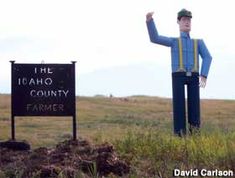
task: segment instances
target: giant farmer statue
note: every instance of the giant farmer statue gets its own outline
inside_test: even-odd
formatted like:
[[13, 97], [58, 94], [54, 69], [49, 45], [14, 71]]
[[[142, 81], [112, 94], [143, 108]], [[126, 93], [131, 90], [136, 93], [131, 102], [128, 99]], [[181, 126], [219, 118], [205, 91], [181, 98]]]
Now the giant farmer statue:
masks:
[[[181, 136], [186, 134], [186, 124], [185, 93], [185, 84], [187, 87], [187, 101], [189, 130], [191, 133], [199, 130], [200, 126], [200, 101], [199, 86], [204, 88], [206, 85], [207, 78], [212, 58], [203, 40], [201, 39], [191, 39], [190, 35], [192, 14], [191, 12], [185, 9], [183, 9], [177, 13], [177, 22], [179, 26], [180, 33], [180, 37], [168, 37], [159, 35], [152, 17], [154, 12], [147, 13], [146, 17], [146, 21], [149, 35], [151, 42], [166, 46], [171, 48], [171, 56], [172, 76], [173, 98], [173, 111], [174, 133]], [[201, 56], [202, 62], [199, 67], [199, 55]], [[200, 72], [198, 71], [200, 66]]]

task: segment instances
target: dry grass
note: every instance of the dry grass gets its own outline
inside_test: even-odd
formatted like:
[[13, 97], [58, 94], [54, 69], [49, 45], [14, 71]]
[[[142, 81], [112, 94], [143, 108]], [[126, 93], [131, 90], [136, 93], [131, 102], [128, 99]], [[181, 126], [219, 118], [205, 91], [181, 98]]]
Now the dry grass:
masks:
[[[92, 97], [77, 97], [77, 113], [78, 135], [95, 141], [102, 140], [114, 140], [122, 137], [130, 130], [138, 130], [143, 131], [142, 127], [151, 127], [163, 132], [172, 133], [172, 115], [171, 100], [157, 97], [133, 96], [134, 97], [120, 98]], [[72, 132], [72, 118], [56, 117], [58, 118], [48, 117], [16, 117], [16, 138], [29, 141], [35, 147], [43, 145], [40, 143], [54, 144], [59, 140], [69, 137]], [[217, 129], [227, 131], [235, 129], [235, 101], [223, 100], [202, 100], [201, 106], [202, 114], [202, 129], [209, 130], [213, 130]], [[10, 95], [0, 95], [0, 139], [5, 140], [10, 138]], [[111, 131], [112, 136], [109, 135]]]
[[[77, 97], [77, 113], [78, 135], [91, 141], [97, 143], [110, 142], [114, 144], [118, 152], [132, 164], [132, 170], [131, 177], [159, 177], [159, 175], [164, 175], [164, 177], [171, 177], [173, 167], [186, 168], [199, 168], [199, 167], [224, 169], [233, 167], [235, 158], [235, 101], [229, 100], [202, 100], [201, 105], [201, 115], [202, 121], [201, 136], [189, 137], [182, 139], [174, 137], [172, 133], [172, 115], [171, 100], [157, 97], [137, 96], [124, 98], [90, 97]], [[51, 146], [53, 145], [72, 136], [72, 118], [24, 117], [16, 117], [16, 138], [20, 140], [27, 140], [35, 148], [41, 146]], [[0, 95], [0, 140], [6, 140], [10, 138], [10, 95]]]

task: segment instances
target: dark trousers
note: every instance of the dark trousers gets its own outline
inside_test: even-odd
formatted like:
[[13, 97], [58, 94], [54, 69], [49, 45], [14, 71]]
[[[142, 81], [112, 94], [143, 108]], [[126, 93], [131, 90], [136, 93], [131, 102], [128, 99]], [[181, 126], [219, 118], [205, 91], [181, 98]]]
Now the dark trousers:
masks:
[[187, 87], [187, 95], [188, 101], [187, 99], [188, 115], [189, 130], [191, 133], [195, 130], [199, 130], [200, 126], [200, 103], [199, 82], [199, 74], [197, 73], [193, 73], [186, 75], [186, 72], [174, 72], [176, 73], [172, 73], [172, 77], [173, 97], [173, 112], [174, 132], [175, 134], [181, 136], [186, 134], [186, 121], [185, 90], [185, 84]]

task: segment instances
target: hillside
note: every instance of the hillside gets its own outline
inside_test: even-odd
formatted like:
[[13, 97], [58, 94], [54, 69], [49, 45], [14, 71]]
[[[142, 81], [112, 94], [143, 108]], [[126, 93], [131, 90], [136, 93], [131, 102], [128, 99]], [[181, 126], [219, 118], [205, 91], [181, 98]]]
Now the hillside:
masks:
[[[96, 96], [98, 97], [77, 97], [77, 112], [78, 136], [95, 144], [100, 144], [108, 142], [114, 145], [114, 149], [121, 155], [121, 157], [129, 162], [131, 166], [131, 174], [135, 177], [171, 177], [173, 168], [178, 167], [186, 169], [192, 168], [231, 169], [235, 167], [235, 101], [229, 100], [202, 100], [201, 105], [201, 110], [202, 126], [200, 135], [180, 139], [172, 135], [172, 119], [171, 100], [157, 97], [137, 96], [122, 98]], [[66, 118], [16, 117], [16, 138], [19, 140], [27, 140], [31, 145], [33, 149], [48, 146], [46, 147], [54, 146], [59, 142], [71, 138], [72, 130], [72, 119], [68, 117]], [[10, 139], [10, 95], [0, 95], [0, 141]]]
[[[95, 97], [77, 97], [77, 114], [78, 132], [79, 136], [86, 137], [93, 140], [101, 139], [108, 140], [122, 137], [128, 130], [133, 128], [138, 129], [144, 126], [150, 126], [153, 128], [169, 134], [172, 132], [172, 115], [171, 100], [157, 97], [135, 96], [124, 98], [111, 98], [100, 96]], [[59, 117], [55, 118], [51, 117], [16, 117], [16, 137], [19, 139], [25, 139], [31, 142], [35, 147], [40, 146], [46, 143], [51, 144], [55, 143], [60, 140], [67, 137], [71, 134], [71, 129], [72, 119]], [[216, 130], [230, 131], [235, 129], [235, 101], [231, 100], [202, 100], [201, 105], [202, 130], [207, 131], [211, 129], [215, 131]], [[1, 129], [0, 139], [6, 139], [10, 137], [10, 95], [0, 95], [0, 131]], [[108, 133], [112, 130], [112, 137], [110, 138]]]

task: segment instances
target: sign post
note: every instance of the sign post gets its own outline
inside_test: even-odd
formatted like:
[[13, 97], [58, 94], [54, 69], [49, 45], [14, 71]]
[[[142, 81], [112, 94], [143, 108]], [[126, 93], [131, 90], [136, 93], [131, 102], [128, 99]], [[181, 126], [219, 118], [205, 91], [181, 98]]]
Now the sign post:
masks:
[[[15, 122], [14, 115], [13, 112], [14, 114], [13, 109], [13, 99], [12, 98], [13, 98], [11, 94], [11, 137], [13, 141], [14, 139], [15, 141]], [[14, 66], [15, 61], [10, 61], [11, 63], [11, 69], [13, 69], [13, 64]], [[11, 72], [11, 81], [13, 81], [13, 72], [12, 71], [14, 70], [11, 70], [12, 74]], [[11, 85], [11, 93], [13, 92], [13, 85]]]
[[76, 126], [76, 106], [75, 83], [75, 61], [72, 62], [72, 64], [27, 64], [15, 63], [15, 61], [10, 61], [12, 70], [11, 71], [12, 76], [11, 79], [12, 83], [11, 88], [11, 104], [12, 140], [15, 140], [15, 116], [73, 116], [73, 139], [76, 140], [77, 139]]
[[73, 81], [74, 87], [74, 99], [73, 104], [75, 107], [74, 106], [73, 121], [73, 140], [77, 140], [77, 131], [76, 116], [76, 97], [75, 93], [76, 79], [75, 72], [76, 74], [75, 70], [76, 71], [75, 65], [76, 61], [72, 61], [74, 77], [72, 83]]

